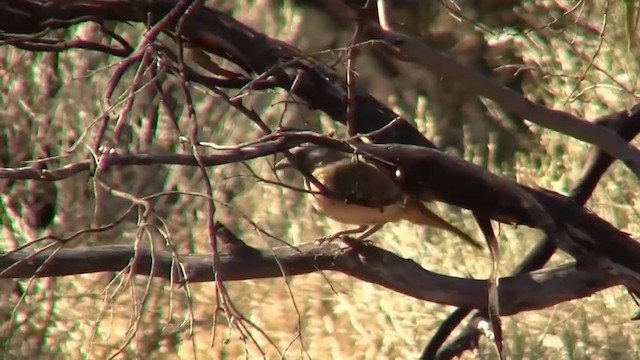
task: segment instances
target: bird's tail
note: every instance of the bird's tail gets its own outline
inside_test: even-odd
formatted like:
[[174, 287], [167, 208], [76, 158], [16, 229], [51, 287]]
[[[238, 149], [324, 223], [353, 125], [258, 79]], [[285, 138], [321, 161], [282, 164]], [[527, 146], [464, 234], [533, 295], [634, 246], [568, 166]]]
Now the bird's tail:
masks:
[[403, 219], [407, 220], [415, 224], [428, 226], [438, 228], [452, 233], [476, 248], [481, 249], [483, 248], [482, 244], [474, 239], [473, 238], [449, 223], [427, 208], [423, 203], [418, 200], [410, 198], [406, 200], [405, 206], [405, 210], [403, 213]]

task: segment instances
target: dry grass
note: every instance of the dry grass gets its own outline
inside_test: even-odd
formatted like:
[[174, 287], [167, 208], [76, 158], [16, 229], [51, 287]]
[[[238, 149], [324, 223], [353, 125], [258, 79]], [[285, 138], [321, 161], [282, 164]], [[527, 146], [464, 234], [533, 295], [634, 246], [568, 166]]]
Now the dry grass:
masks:
[[[125, 348], [122, 358], [140, 358], [237, 358], [246, 353], [243, 344], [221, 319], [217, 325], [217, 336], [211, 348], [214, 301], [212, 284], [190, 285], [190, 295], [166, 282], [139, 277], [130, 282], [123, 274], [98, 274], [46, 280], [0, 282], [1, 293], [12, 294], [17, 284], [28, 289], [24, 298], [1, 296], [0, 348], [8, 359], [29, 355], [44, 358], [106, 358], [122, 345], [134, 326], [134, 311], [142, 312], [132, 345]], [[453, 309], [413, 299], [339, 274], [325, 273], [288, 278], [232, 283], [227, 285], [237, 308], [270, 336], [287, 358], [416, 358], [442, 319]], [[600, 54], [581, 82], [581, 78], [598, 45], [599, 37], [566, 31], [545, 44], [531, 34], [507, 37], [521, 48], [528, 64], [540, 79], [526, 89], [534, 97], [545, 100], [547, 105], [590, 118], [631, 105], [637, 99], [621, 90], [614, 80], [637, 92], [638, 61], [625, 47], [624, 32], [610, 25]], [[589, 298], [503, 319], [507, 354], [514, 359], [631, 359], [640, 357], [640, 338], [629, 318], [637, 309], [623, 288], [613, 288]], [[48, 137], [24, 143], [32, 150], [38, 141], [47, 141], [57, 154], [100, 114], [100, 100], [110, 74], [109, 67], [84, 78], [78, 75], [110, 64], [114, 60], [84, 52], [63, 53], [59, 67], [63, 86], [54, 99], [39, 99], [43, 79], [37, 76], [39, 55], [26, 54], [6, 47], [0, 49], [3, 67], [0, 81], [2, 129], [9, 137], [34, 130], [42, 119], [34, 119], [19, 101], [29, 104], [34, 113], [54, 118]], [[252, 245], [267, 247], [279, 245], [275, 240], [259, 236], [243, 215], [293, 245], [342, 227], [312, 212], [309, 204], [297, 193], [256, 182], [241, 165], [231, 165], [210, 169], [217, 199], [231, 206], [220, 206], [219, 217]], [[414, 260], [431, 270], [457, 276], [487, 277], [490, 257], [481, 257], [447, 234], [402, 223], [388, 226], [372, 239], [379, 245]], [[587, 147], [564, 136], [534, 127], [541, 151], [519, 153], [511, 163], [489, 164], [491, 170], [521, 181], [566, 193], [580, 173]], [[239, 5], [253, 11], [235, 11], [236, 17], [271, 35], [315, 51], [318, 43], [327, 44], [327, 39], [317, 38], [310, 24], [327, 23], [322, 14], [296, 10], [289, 3], [275, 8], [270, 1], [246, 1]], [[616, 164], [603, 180], [588, 206], [600, 216], [633, 235], [640, 232], [637, 220], [637, 180], [623, 167]], [[207, 212], [201, 199], [184, 196], [155, 206], [167, 222], [171, 238], [181, 252], [209, 250], [203, 229]], [[143, 168], [114, 171], [108, 175], [113, 187], [148, 195], [162, 190], [203, 191], [202, 180], [196, 170], [173, 167], [164, 169]], [[197, 93], [199, 124], [208, 141], [234, 143], [259, 134], [240, 115], [212, 97]], [[67, 234], [91, 224], [94, 202], [92, 183], [80, 176], [59, 183], [59, 212], [53, 232]], [[541, 236], [531, 229], [500, 226], [504, 273], [515, 265]], [[282, 94], [257, 94], [250, 100], [268, 124], [276, 124], [283, 115], [283, 105], [270, 105], [284, 98]], [[83, 240], [82, 244], [131, 243], [135, 238], [135, 218], [117, 231]], [[289, 124], [315, 123], [332, 124], [316, 113], [292, 105], [283, 116]], [[437, 204], [438, 211], [466, 231], [481, 236], [468, 213]], [[415, 114], [417, 125], [431, 137], [437, 136], [425, 99], [418, 99]], [[19, 226], [0, 213], [4, 225], [2, 248], [26, 241]], [[128, 204], [106, 197], [103, 223], [111, 220]], [[166, 141], [158, 150], [175, 151], [175, 134], [163, 128], [157, 136]], [[270, 177], [267, 158], [247, 163], [259, 173]], [[582, 14], [584, 20], [597, 26], [602, 18], [596, 10]], [[469, 161], [484, 163], [472, 146], [463, 154]], [[65, 161], [82, 159], [89, 154], [81, 147]], [[483, 342], [479, 358], [493, 358], [492, 350]], [[619, 9], [611, 9], [610, 22], [623, 19]], [[155, 232], [152, 240], [144, 238], [143, 244], [162, 244]], [[271, 359], [278, 357], [256, 333]], [[552, 263], [565, 262], [569, 257], [557, 254]], [[143, 117], [144, 100], [133, 118]], [[91, 28], [82, 25], [76, 31], [91, 34]], [[259, 355], [254, 348], [248, 349], [250, 359]], [[130, 147], [136, 149], [134, 125]], [[585, 51], [577, 54], [572, 46]], [[576, 87], [581, 93], [574, 100]]]

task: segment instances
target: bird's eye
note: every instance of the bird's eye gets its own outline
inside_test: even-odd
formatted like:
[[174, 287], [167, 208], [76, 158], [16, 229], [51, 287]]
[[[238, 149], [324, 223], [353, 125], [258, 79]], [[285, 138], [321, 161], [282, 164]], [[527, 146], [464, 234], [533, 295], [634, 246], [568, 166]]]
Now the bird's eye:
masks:
[[405, 177], [405, 173], [399, 168], [397, 168], [394, 175], [397, 181], [404, 181]]

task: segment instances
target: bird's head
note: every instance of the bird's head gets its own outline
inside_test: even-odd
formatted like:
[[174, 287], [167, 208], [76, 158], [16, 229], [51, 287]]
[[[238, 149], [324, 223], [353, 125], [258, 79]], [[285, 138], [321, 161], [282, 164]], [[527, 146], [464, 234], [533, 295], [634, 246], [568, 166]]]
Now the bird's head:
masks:
[[314, 144], [304, 144], [291, 149], [290, 152], [293, 157], [293, 162], [288, 158], [286, 157], [275, 164], [274, 169], [277, 171], [295, 167], [298, 167], [309, 172], [313, 172], [316, 168], [321, 167], [334, 162], [351, 157], [348, 153], [343, 152], [333, 149]]

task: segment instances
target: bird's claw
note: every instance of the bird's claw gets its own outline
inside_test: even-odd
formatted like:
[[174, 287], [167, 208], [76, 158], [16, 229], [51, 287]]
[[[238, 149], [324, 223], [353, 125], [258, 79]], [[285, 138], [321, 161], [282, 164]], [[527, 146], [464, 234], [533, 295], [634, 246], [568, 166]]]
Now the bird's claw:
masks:
[[328, 235], [317, 238], [315, 242], [319, 245], [326, 244], [324, 243], [329, 243], [340, 237], [340, 235], [331, 234], [333, 235]]
[[344, 243], [350, 246], [354, 246], [355, 244], [367, 246], [371, 246], [374, 244], [372, 240], [366, 239], [362, 239], [350, 237], [348, 235], [332, 234], [333, 235], [328, 235], [317, 238], [315, 242], [320, 245], [327, 243], [331, 243], [337, 239], [341, 239]]

